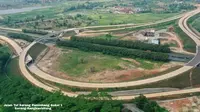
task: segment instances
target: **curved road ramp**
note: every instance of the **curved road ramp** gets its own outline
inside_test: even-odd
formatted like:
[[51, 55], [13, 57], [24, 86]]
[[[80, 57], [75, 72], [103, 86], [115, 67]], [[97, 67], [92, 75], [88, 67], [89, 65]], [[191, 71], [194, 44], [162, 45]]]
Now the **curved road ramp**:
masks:
[[[28, 68], [33, 74], [45, 80], [58, 83], [65, 85], [78, 87], [85, 88], [112, 88], [129, 87], [142, 85], [160, 81], [168, 79], [179, 75], [187, 71], [192, 69], [198, 65], [200, 61], [199, 45], [200, 45], [199, 37], [190, 30], [187, 25], [187, 20], [191, 17], [200, 12], [200, 10], [198, 9], [188, 13], [182, 18], [181, 19], [180, 18], [179, 25], [184, 32], [196, 42], [197, 46], [197, 52], [194, 58], [187, 64], [183, 67], [175, 71], [159, 76], [152, 78], [136, 81], [125, 82], [117, 83], [86, 83], [73, 81], [61, 79], [56, 77], [54, 77], [46, 73], [45, 73], [33, 65], [29, 67]], [[1, 39], [5, 41], [11, 46], [13, 47], [13, 48], [20, 57], [19, 58], [19, 67], [21, 71], [25, 78], [31, 82], [33, 84], [48, 91], [52, 91], [59, 90], [58, 88], [51, 85], [44, 84], [44, 83], [39, 81], [33, 77], [31, 73], [27, 70], [27, 64], [26, 66], [25, 60], [28, 52], [31, 47], [37, 43], [35, 41], [22, 51], [16, 43], [10, 39], [2, 36], [0, 36]], [[175, 95], [186, 94], [195, 93], [200, 92], [200, 88], [192, 88], [194, 89], [177, 90], [166, 92], [153, 93], [149, 94], [144, 94], [149, 98], [153, 98], [158, 97]], [[132, 99], [138, 95], [125, 95], [123, 96], [117, 96], [113, 97], [113, 99], [122, 100], [128, 100]], [[79, 94], [63, 91], [62, 91], [64, 94], [70, 96], [75, 97]]]

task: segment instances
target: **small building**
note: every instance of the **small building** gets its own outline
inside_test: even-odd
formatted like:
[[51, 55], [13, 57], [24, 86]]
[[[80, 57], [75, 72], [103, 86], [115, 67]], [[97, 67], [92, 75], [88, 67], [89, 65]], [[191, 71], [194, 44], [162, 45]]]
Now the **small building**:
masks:
[[154, 37], [155, 35], [155, 30], [151, 29], [152, 30], [147, 30], [142, 32], [143, 36], [150, 37]]
[[119, 13], [128, 14], [133, 14], [134, 12], [132, 8], [130, 7], [124, 7], [116, 6], [114, 8], [113, 6], [113, 11], [114, 13], [118, 13], [121, 14]]
[[150, 39], [148, 43], [158, 45], [160, 45], [160, 40], [158, 39], [151, 39], [151, 41]]

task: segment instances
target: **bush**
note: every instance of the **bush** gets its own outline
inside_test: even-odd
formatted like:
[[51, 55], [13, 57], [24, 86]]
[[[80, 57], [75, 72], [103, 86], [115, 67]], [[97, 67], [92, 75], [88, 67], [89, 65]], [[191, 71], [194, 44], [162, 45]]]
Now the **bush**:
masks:
[[164, 108], [160, 107], [157, 103], [158, 102], [152, 101], [151, 101], [144, 96], [142, 95], [140, 95], [140, 96], [134, 99], [133, 101], [134, 105], [135, 103], [137, 107], [145, 112], [169, 112]]
[[45, 31], [43, 31], [33, 29], [23, 29], [21, 30], [25, 33], [32, 33], [34, 34], [45, 35], [49, 33]]
[[25, 40], [29, 42], [33, 42], [34, 40], [35, 39], [31, 36], [25, 34], [19, 33], [8, 33], [7, 35], [11, 38], [17, 39], [21, 39]]

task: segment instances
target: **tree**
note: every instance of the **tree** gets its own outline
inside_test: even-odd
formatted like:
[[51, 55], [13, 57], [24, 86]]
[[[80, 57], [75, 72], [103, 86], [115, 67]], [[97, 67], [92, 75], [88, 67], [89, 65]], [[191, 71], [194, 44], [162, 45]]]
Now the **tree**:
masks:
[[169, 112], [164, 108], [160, 107], [157, 103], [158, 102], [152, 101], [151, 101], [144, 96], [145, 95], [140, 95], [140, 96], [135, 98], [133, 101], [134, 105], [135, 103], [137, 107], [145, 112]]
[[102, 16], [100, 14], [99, 19], [102, 19]]
[[7, 18], [7, 23], [9, 24], [11, 20], [11, 17], [9, 15]]
[[111, 40], [112, 36], [112, 35], [113, 34], [110, 33], [106, 34], [106, 38], [107, 40]]
[[143, 95], [139, 95], [141, 96], [135, 98], [133, 102], [134, 102], [139, 109], [144, 109], [144, 106], [148, 103], [148, 99]]
[[91, 67], [90, 68], [90, 72], [92, 73], [96, 72], [96, 68], [93, 66]]

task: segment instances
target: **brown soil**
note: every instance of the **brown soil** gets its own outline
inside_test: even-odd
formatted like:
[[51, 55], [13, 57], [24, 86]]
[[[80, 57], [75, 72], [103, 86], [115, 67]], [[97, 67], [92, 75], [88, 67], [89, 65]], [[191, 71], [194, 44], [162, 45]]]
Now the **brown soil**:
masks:
[[[126, 68], [126, 70], [106, 70], [101, 72], [90, 74], [85, 75], [77, 77], [74, 76], [74, 77], [67, 75], [67, 74], [60, 71], [58, 71], [59, 63], [58, 57], [64, 52], [66, 53], [71, 51], [62, 51], [62, 49], [61, 49], [53, 46], [49, 48], [49, 50], [45, 56], [41, 59], [37, 65], [40, 69], [54, 76], [66, 79], [74, 80], [84, 82], [120, 82], [134, 80], [148, 76], [152, 76], [153, 75], [161, 72], [173, 67], [177, 66], [177, 63], [173, 63], [163, 64], [163, 66], [159, 67], [156, 68], [158, 69], [149, 70], [145, 70], [141, 68], [135, 68], [129, 69], [131, 68]], [[130, 61], [137, 65], [140, 65], [140, 63], [133, 59], [123, 58], [122, 59]]]
[[141, 65], [139, 62], [133, 59], [127, 58], [123, 58], [121, 59], [126, 60], [132, 62], [137, 65], [139, 65], [137, 66]]
[[200, 110], [200, 97], [198, 96], [192, 96], [194, 97], [189, 97], [181, 99], [177, 99], [166, 101], [160, 102], [159, 104], [163, 107], [164, 107], [171, 112], [199, 112]]
[[80, 33], [76, 36], [83, 37], [94, 37], [104, 35], [109, 33], [88, 33], [82, 32]]

